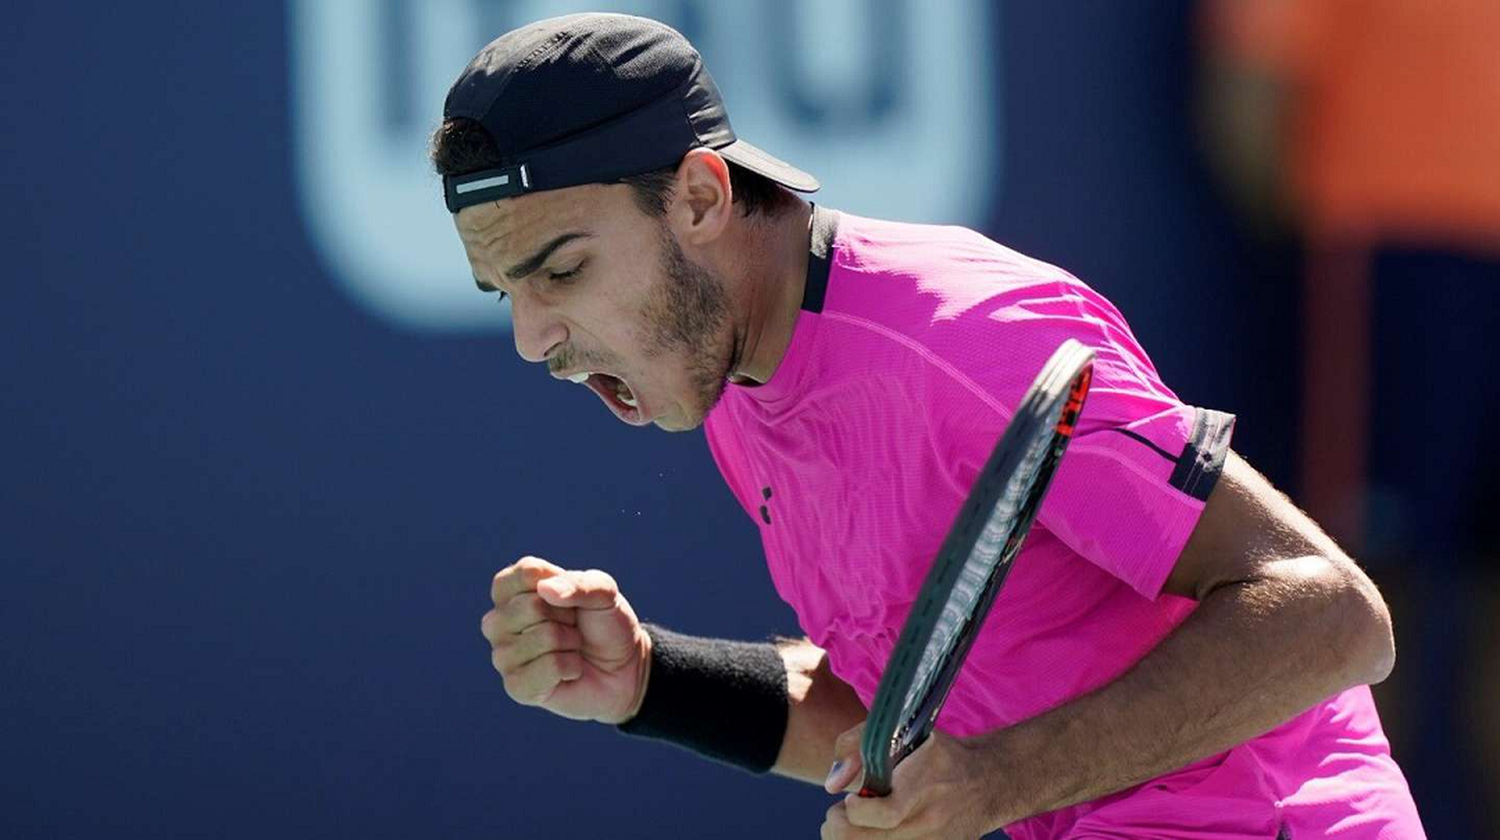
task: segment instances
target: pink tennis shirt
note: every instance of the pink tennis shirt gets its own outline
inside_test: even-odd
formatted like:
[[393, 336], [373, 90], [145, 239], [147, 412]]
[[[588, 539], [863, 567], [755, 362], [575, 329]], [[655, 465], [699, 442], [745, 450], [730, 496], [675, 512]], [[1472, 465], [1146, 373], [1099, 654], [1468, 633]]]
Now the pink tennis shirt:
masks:
[[[815, 208], [807, 290], [789, 348], [769, 382], [757, 387], [730, 386], [704, 426], [711, 451], [733, 494], [760, 528], [771, 578], [810, 639], [827, 651], [832, 669], [869, 705], [906, 614], [956, 513], [1025, 390], [1057, 346], [1070, 337], [1096, 350], [1094, 380], [1079, 427], [1029, 536], [938, 720], [939, 729], [959, 737], [988, 732], [1034, 716], [1116, 679], [1190, 615], [1196, 602], [1160, 592], [1223, 466], [1234, 422], [1230, 415], [1185, 405], [1166, 387], [1114, 305], [1068, 273], [1000, 246], [968, 229], [882, 222]], [[1267, 734], [1136, 788], [1009, 825], [1014, 840], [1105, 836], [1205, 838], [1410, 838], [1424, 835], [1405, 781], [1392, 758], [1367, 686], [1328, 699]]]

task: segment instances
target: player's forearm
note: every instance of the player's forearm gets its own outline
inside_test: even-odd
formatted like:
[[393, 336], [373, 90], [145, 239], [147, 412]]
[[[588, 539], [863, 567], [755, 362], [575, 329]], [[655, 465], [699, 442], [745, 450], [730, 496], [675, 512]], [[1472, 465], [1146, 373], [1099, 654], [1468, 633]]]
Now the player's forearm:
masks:
[[1099, 797], [1135, 785], [1263, 734], [1323, 699], [1355, 685], [1383, 680], [1393, 663], [1389, 618], [1374, 586], [1345, 558], [1306, 557], [1267, 563], [1265, 577], [1226, 585], [1206, 596], [1192, 616], [1125, 675], [1102, 689], [1021, 724], [975, 739], [993, 767], [996, 825]]
[[832, 673], [825, 652], [807, 640], [783, 642], [778, 648], [787, 666], [789, 703], [788, 721], [780, 752], [772, 772], [820, 785], [826, 777], [833, 757], [834, 743], [838, 736], [864, 719], [866, 711], [852, 688]]

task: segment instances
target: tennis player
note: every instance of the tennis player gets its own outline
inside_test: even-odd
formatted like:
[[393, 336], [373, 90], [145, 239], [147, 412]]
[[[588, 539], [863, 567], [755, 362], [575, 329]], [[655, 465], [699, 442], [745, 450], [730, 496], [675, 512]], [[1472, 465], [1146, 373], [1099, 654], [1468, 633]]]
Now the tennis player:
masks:
[[1394, 658], [1389, 615], [1377, 588], [1322, 531], [1231, 450], [1232, 416], [1182, 403], [1162, 381], [1118, 310], [1077, 278], [964, 229], [869, 220], [806, 203], [816, 179], [737, 138], [715, 85], [694, 48], [670, 27], [637, 17], [591, 14], [540, 21], [504, 35], [483, 49], [452, 86], [431, 153], [479, 288], [510, 297], [516, 351], [560, 380], [588, 386], [620, 421], [681, 431], [702, 426], [726, 483], [760, 530], [774, 587], [795, 610], [806, 639], [771, 644], [694, 638], [640, 622], [611, 575], [527, 556], [496, 574], [482, 627], [508, 694], [518, 702], [671, 742], [756, 772], [772, 771], [847, 792], [859, 786], [858, 729], [913, 598], [953, 518], [1029, 382], [1059, 343], [1073, 337], [1096, 351], [1095, 381], [1078, 432], [1021, 554], [927, 743], [896, 768], [889, 798], [846, 797], [827, 811], [824, 838], [966, 838], [1003, 828], [1014, 838], [1410, 838], [1424, 835], [1404, 778], [1392, 759], [1368, 687], [1390, 673]]

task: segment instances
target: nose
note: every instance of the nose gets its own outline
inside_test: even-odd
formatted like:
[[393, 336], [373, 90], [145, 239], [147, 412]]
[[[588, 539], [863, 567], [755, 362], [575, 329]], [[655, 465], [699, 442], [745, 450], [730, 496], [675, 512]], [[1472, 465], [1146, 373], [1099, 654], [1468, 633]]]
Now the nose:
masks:
[[512, 329], [517, 353], [528, 362], [544, 362], [551, 356], [555, 348], [563, 344], [567, 338], [567, 331], [565, 326], [552, 308], [529, 300], [523, 295], [516, 295], [511, 297], [511, 313]]

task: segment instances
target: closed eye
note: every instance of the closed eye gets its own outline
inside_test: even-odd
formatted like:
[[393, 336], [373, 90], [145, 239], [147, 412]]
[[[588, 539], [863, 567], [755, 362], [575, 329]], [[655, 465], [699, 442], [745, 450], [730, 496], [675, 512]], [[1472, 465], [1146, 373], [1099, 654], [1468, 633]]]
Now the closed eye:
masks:
[[587, 259], [568, 271], [551, 271], [547, 272], [548, 279], [552, 281], [565, 283], [577, 277], [587, 263]]

